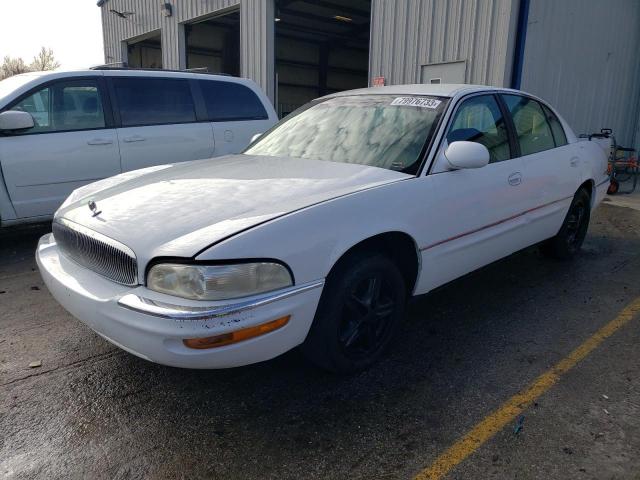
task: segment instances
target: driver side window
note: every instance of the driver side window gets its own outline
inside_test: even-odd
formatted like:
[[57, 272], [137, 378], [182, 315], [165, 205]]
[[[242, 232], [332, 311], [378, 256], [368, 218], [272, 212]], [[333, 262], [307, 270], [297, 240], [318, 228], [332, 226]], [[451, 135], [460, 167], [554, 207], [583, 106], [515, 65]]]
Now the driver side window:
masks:
[[449, 144], [456, 141], [469, 141], [482, 144], [488, 149], [491, 163], [507, 160], [511, 158], [511, 154], [508, 135], [504, 118], [494, 96], [490, 95], [480, 95], [465, 100], [458, 109], [446, 138]]
[[100, 91], [96, 82], [89, 80], [77, 80], [57, 83], [39, 90], [14, 104], [11, 109], [30, 113], [34, 121], [34, 127], [14, 134], [26, 134], [100, 129], [106, 126]]
[[34, 121], [34, 127], [28, 130], [28, 133], [43, 132], [49, 131], [51, 124], [50, 111], [51, 113], [51, 99], [50, 90], [48, 87], [42, 89], [31, 95], [25, 98], [12, 107], [12, 110], [24, 111], [30, 113]]

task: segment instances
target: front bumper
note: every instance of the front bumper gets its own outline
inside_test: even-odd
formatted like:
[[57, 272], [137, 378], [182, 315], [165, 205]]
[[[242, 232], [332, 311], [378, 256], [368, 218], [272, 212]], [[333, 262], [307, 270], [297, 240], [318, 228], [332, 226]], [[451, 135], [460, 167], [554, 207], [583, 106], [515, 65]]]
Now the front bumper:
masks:
[[[117, 284], [75, 263], [60, 253], [52, 234], [41, 237], [36, 254], [37, 262], [44, 281], [54, 298], [73, 315], [107, 340], [125, 350], [149, 361], [184, 368], [224, 368], [245, 365], [270, 359], [287, 351], [303, 342], [310, 328], [319, 300], [324, 282], [320, 280], [262, 295], [220, 302], [204, 302], [185, 300], [151, 291], [142, 286], [132, 287]], [[209, 337], [272, 321], [290, 314], [290, 321], [278, 330], [231, 345], [202, 350], [187, 348], [182, 339]]]

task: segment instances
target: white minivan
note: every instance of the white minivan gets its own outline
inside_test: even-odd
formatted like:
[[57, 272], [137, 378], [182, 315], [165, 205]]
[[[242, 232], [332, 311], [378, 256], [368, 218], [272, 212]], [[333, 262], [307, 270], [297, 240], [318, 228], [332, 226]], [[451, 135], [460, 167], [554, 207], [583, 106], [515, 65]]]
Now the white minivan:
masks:
[[0, 82], [0, 226], [47, 220], [74, 189], [97, 180], [129, 171], [157, 165], [206, 158], [241, 152], [249, 143], [252, 137], [269, 129], [278, 119], [269, 100], [255, 83], [247, 79], [226, 76], [187, 72], [136, 70], [98, 67], [90, 70], [67, 72], [35, 72], [14, 76]]

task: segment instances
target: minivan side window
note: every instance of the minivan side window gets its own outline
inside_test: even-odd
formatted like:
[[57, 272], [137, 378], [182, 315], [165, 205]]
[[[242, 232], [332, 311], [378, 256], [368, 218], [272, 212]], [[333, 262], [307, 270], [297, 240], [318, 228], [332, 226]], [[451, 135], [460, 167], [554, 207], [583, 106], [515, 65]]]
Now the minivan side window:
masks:
[[49, 87], [42, 89], [23, 99], [13, 106], [11, 110], [23, 111], [30, 113], [34, 121], [34, 127], [26, 131], [30, 133], [45, 132], [50, 130], [51, 125], [50, 118], [51, 109], [50, 100], [52, 97]]
[[493, 95], [478, 95], [465, 100], [457, 110], [447, 136], [448, 143], [459, 141], [469, 141], [482, 144], [489, 150], [491, 163], [507, 160], [511, 157], [508, 135], [505, 122], [497, 101]]
[[88, 130], [104, 128], [106, 124], [100, 92], [96, 84], [92, 82], [75, 81], [68, 83], [58, 83], [44, 88], [21, 100], [11, 107], [11, 109], [25, 111], [31, 114], [34, 120], [34, 127], [23, 132], [16, 132], [22, 134]]
[[268, 115], [262, 103], [256, 94], [249, 88], [241, 84], [230, 82], [210, 80], [200, 80], [199, 82], [210, 121], [228, 121], [257, 120], [268, 119]]
[[554, 148], [555, 144], [552, 132], [546, 117], [540, 104], [534, 100], [523, 96], [506, 94], [502, 96], [512, 117], [515, 128], [521, 155], [524, 156]]
[[546, 105], [542, 104], [543, 109], [546, 115], [548, 121], [550, 125], [554, 139], [556, 147], [564, 146], [568, 143], [564, 129], [561, 123], [557, 117]]
[[196, 122], [195, 108], [188, 80], [176, 79], [148, 78], [135, 77], [117, 78], [112, 79], [118, 106], [122, 127]]

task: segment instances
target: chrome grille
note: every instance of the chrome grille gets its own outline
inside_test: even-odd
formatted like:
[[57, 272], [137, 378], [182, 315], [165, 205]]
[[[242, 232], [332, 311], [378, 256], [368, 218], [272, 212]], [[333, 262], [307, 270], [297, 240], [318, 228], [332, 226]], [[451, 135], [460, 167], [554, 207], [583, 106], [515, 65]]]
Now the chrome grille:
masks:
[[62, 252], [66, 256], [77, 263], [115, 282], [126, 285], [137, 285], [137, 262], [134, 252], [126, 246], [110, 238], [77, 224], [61, 219], [56, 219], [52, 226], [54, 237]]

